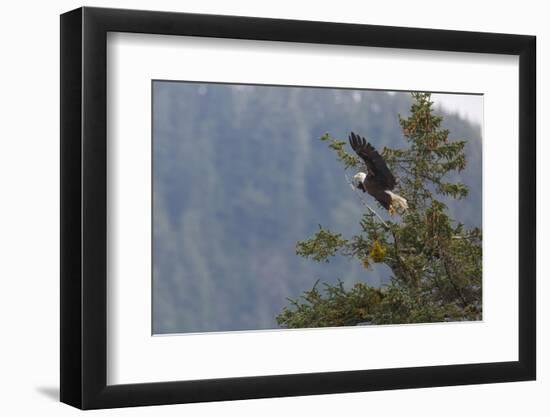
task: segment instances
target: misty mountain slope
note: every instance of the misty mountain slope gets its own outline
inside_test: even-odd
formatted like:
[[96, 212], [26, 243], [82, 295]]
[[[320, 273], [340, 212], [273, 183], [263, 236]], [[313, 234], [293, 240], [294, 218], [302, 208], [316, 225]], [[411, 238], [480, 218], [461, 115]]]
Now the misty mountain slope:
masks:
[[[338, 277], [348, 284], [359, 281], [379, 286], [389, 278], [385, 270], [367, 270], [357, 262], [337, 257], [329, 263], [318, 264], [295, 256], [295, 243], [314, 234], [319, 224], [348, 236], [359, 230], [358, 222], [364, 210], [346, 181], [343, 168], [319, 137], [327, 131], [334, 137], [346, 138], [351, 129], [366, 136], [377, 147], [405, 147], [396, 114], [408, 115], [411, 98], [405, 93], [390, 95], [385, 92], [202, 84], [192, 83], [154, 82], [153, 120], [153, 333], [257, 329], [276, 328], [275, 317], [287, 303], [286, 297], [296, 297], [319, 280], [334, 283]], [[467, 168], [461, 177], [470, 186], [479, 187], [481, 168], [480, 129], [454, 116], [445, 119], [445, 124], [451, 131], [451, 138], [469, 139]], [[463, 217], [459, 220], [470, 225], [481, 225], [481, 195], [479, 189], [462, 202], [450, 204], [450, 211]]]

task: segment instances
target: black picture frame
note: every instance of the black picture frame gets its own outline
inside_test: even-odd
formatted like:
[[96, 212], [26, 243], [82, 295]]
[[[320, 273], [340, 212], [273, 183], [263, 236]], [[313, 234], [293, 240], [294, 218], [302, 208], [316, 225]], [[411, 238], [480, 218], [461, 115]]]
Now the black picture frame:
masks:
[[[61, 322], [61, 401], [82, 409], [89, 409], [275, 397], [532, 380], [536, 379], [536, 129], [536, 38], [532, 36], [287, 20], [164, 12], [93, 8], [83, 7], [61, 15], [61, 304], [60, 312]], [[519, 332], [519, 361], [505, 362], [248, 377], [107, 386], [106, 300], [107, 184], [106, 38], [108, 32], [122, 32], [278, 41], [515, 55], [519, 56]]]

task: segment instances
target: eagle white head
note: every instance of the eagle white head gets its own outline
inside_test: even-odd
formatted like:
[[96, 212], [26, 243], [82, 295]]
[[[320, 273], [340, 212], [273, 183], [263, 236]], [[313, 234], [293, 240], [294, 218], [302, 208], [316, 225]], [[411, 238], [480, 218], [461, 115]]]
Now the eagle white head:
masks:
[[364, 172], [358, 172], [353, 176], [353, 180], [354, 184], [356, 187], [360, 184], [364, 183], [365, 180], [367, 176]]

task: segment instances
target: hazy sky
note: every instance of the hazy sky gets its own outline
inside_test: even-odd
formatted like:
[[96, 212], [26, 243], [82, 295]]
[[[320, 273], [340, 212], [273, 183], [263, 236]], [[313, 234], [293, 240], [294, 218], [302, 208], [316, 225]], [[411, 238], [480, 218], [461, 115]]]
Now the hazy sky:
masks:
[[483, 95], [451, 94], [432, 94], [432, 101], [434, 101], [436, 108], [441, 108], [452, 113], [458, 113], [461, 117], [466, 119], [471, 122], [481, 125], [483, 120]]

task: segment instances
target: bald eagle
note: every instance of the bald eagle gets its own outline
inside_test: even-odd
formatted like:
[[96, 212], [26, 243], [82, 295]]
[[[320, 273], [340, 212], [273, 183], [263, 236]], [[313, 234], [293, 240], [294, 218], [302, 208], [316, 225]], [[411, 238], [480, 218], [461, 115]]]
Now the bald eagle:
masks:
[[349, 138], [349, 142], [352, 148], [356, 153], [364, 162], [368, 173], [359, 172], [353, 176], [353, 183], [356, 188], [368, 193], [376, 199], [389, 213], [393, 215], [398, 207], [404, 210], [408, 208], [407, 200], [404, 198], [392, 192], [396, 184], [396, 180], [383, 158], [375, 149], [375, 148], [362, 137], [352, 132]]

